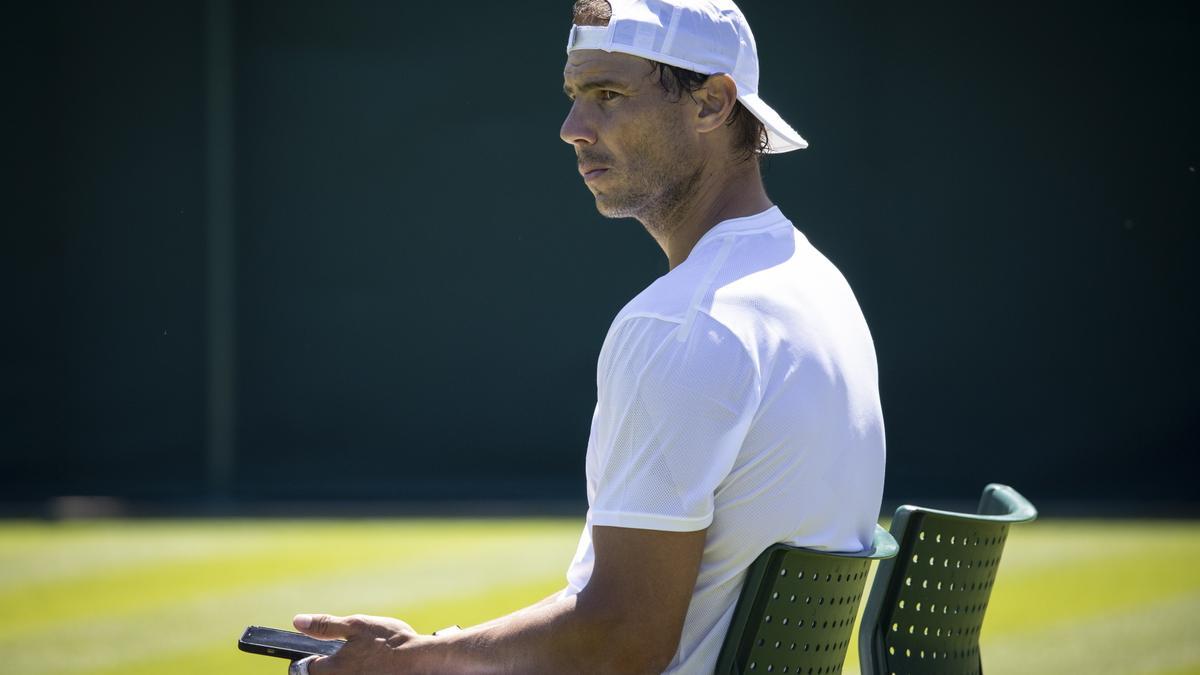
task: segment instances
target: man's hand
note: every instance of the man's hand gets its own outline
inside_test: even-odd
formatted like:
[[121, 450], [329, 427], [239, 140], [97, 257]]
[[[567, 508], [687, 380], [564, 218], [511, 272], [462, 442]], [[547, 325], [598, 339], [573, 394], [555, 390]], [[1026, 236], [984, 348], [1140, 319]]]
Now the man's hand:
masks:
[[397, 619], [360, 615], [341, 617], [319, 614], [314, 615], [302, 614], [293, 618], [293, 624], [297, 629], [310, 636], [321, 639], [345, 639], [346, 643], [334, 656], [318, 658], [309, 665], [310, 675], [382, 675], [403, 671], [403, 646], [421, 638], [409, 625]]

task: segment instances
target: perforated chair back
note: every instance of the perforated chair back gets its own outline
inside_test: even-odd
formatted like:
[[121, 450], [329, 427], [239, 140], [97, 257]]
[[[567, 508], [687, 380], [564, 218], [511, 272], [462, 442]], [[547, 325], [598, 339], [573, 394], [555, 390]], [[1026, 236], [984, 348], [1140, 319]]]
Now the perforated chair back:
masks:
[[1009, 486], [991, 484], [985, 487], [977, 514], [964, 514], [902, 505], [897, 511], [890, 530], [900, 547], [899, 556], [881, 563], [869, 594], [859, 638], [859, 652], [863, 675], [981, 675], [982, 667], [979, 649], [979, 636], [1010, 524], [1033, 520], [1037, 514], [1035, 507]]
[[718, 675], [778, 674], [827, 675], [841, 672], [871, 561], [896, 556], [897, 543], [886, 530], [877, 526], [871, 549], [857, 553], [831, 553], [778, 544], [765, 550], [750, 567], [719, 657], [716, 671]]

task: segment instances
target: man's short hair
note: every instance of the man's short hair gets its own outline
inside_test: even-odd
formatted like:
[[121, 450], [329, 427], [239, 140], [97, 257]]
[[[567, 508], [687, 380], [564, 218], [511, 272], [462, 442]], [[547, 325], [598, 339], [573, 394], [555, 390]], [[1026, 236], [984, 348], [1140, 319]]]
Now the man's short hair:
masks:
[[[758, 161], [768, 148], [768, 138], [766, 129], [762, 122], [745, 108], [739, 101], [735, 105], [726, 125], [734, 129], [733, 149], [743, 161]], [[703, 87], [709, 76], [690, 70], [650, 60], [654, 73], [667, 96], [677, 102], [686, 92], [689, 96]], [[573, 10], [573, 24], [583, 26], [607, 26], [612, 17], [611, 6], [607, 0], [576, 0]]]

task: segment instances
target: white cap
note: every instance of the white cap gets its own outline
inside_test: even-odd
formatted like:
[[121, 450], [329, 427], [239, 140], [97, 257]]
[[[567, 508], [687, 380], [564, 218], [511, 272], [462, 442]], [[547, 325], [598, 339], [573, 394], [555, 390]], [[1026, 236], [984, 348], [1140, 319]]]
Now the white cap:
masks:
[[768, 153], [780, 153], [806, 148], [808, 144], [780, 115], [758, 96], [759, 66], [755, 40], [746, 19], [732, 0], [609, 0], [613, 14], [607, 26], [573, 26], [566, 51], [592, 49], [630, 54], [707, 75], [722, 73], [730, 75], [736, 83], [739, 101], [765, 126], [768, 136]]

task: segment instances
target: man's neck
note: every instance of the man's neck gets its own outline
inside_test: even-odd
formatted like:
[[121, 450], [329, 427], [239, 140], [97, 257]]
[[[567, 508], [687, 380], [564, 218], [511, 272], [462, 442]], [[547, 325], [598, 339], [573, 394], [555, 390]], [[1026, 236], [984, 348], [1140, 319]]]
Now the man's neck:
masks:
[[678, 207], [670, 213], [657, 214], [650, 219], [639, 219], [655, 239], [668, 257], [669, 269], [674, 269], [686, 259], [703, 235], [723, 221], [762, 213], [773, 206], [765, 191], [757, 162], [748, 162], [730, 169], [717, 171], [704, 167], [690, 195], [681, 201]]

